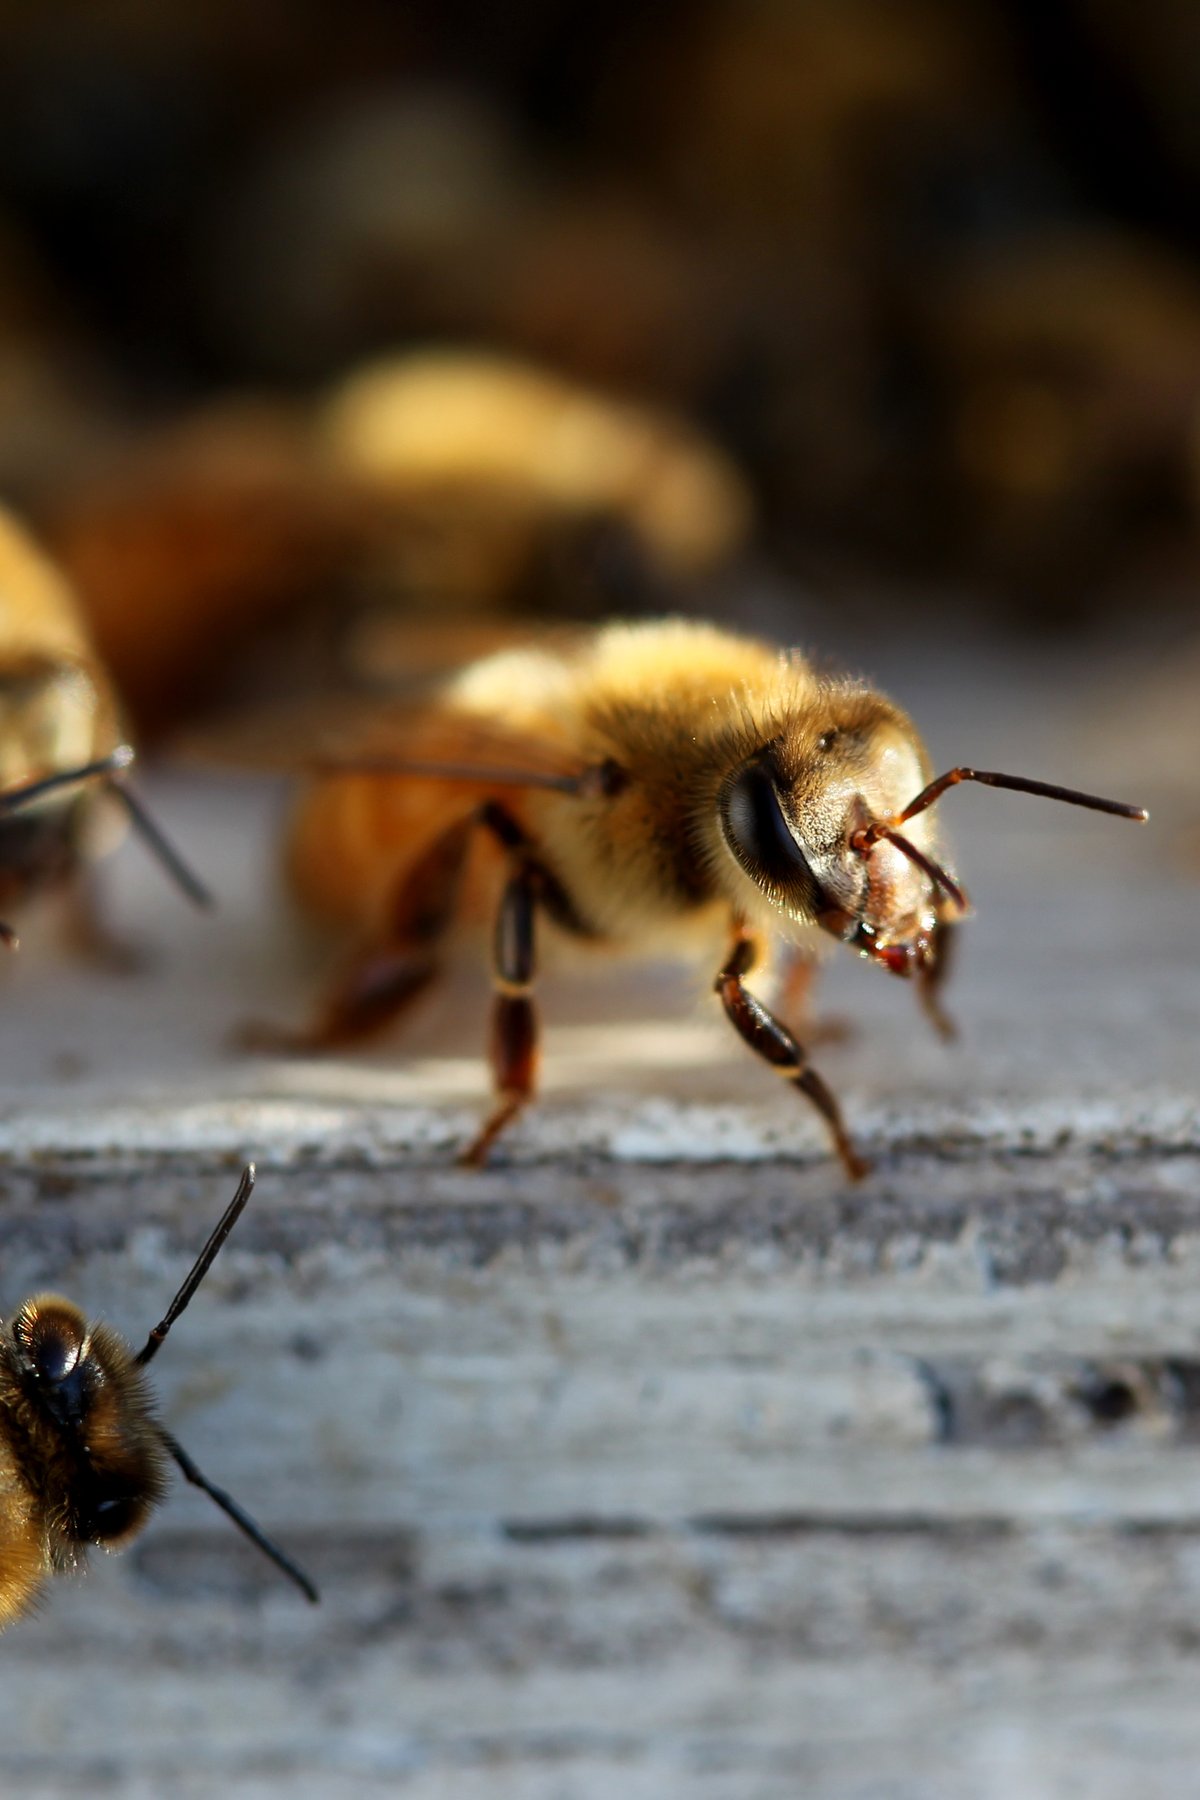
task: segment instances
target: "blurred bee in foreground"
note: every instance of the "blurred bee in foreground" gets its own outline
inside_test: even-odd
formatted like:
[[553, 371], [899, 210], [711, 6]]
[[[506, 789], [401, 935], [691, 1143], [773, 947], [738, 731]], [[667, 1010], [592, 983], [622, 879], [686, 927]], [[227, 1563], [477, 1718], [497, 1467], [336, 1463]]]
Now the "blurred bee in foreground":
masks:
[[174, 851], [123, 778], [134, 754], [122, 741], [116, 700], [65, 583], [11, 516], [0, 510], [0, 907], [6, 908], [70, 881], [85, 861], [88, 830], [99, 786], [111, 793], [172, 878], [195, 904], [209, 905], [207, 892]]
[[27, 1300], [8, 1323], [0, 1323], [0, 1630], [30, 1608], [48, 1576], [81, 1567], [89, 1545], [119, 1550], [140, 1532], [167, 1489], [167, 1460], [173, 1459], [189, 1482], [201, 1488], [313, 1603], [319, 1598], [310, 1580], [223, 1491], [210, 1483], [159, 1420], [143, 1373], [193, 1296], [245, 1206], [255, 1183], [252, 1164], [244, 1171], [238, 1190], [164, 1317], [136, 1355], [112, 1327], [90, 1322], [74, 1304], [54, 1294], [41, 1294]]
[[913, 722], [884, 696], [858, 681], [822, 677], [800, 656], [702, 624], [673, 621], [607, 627], [563, 651], [535, 648], [497, 654], [466, 669], [443, 693], [439, 705], [416, 718], [383, 720], [316, 764], [322, 771], [300, 799], [287, 852], [291, 884], [309, 910], [359, 934], [357, 944], [310, 1030], [293, 1037], [254, 1032], [254, 1042], [310, 1050], [349, 1044], [393, 1019], [436, 975], [474, 838], [491, 842], [490, 866], [469, 865], [495, 892], [491, 1059], [498, 1102], [465, 1157], [476, 1164], [534, 1093], [538, 1036], [533, 990], [538, 915], [580, 939], [630, 950], [659, 943], [725, 946], [714, 985], [730, 1021], [748, 1046], [819, 1109], [849, 1177], [865, 1173], [833, 1096], [793, 1031], [744, 985], [772, 937], [785, 939], [803, 974], [824, 932], [895, 975], [912, 978], [935, 1026], [949, 1031], [937, 997], [953, 923], [967, 911], [966, 893], [939, 860], [931, 808], [950, 785], [972, 780], [1143, 820], [1142, 809], [1011, 776], [957, 767], [935, 780]]

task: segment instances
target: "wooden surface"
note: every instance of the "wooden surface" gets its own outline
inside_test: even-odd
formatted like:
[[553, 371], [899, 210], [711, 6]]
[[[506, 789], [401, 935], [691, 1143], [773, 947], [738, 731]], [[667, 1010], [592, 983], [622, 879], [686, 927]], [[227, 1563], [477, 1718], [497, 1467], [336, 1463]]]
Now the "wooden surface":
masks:
[[239, 1016], [300, 1016], [318, 962], [269, 895], [269, 852], [279, 790], [175, 777], [155, 784], [160, 809], [224, 896], [217, 918], [193, 919], [128, 846], [104, 870], [113, 923], [157, 951], [154, 969], [123, 979], [61, 961], [50, 918], [28, 919], [0, 1018], [0, 1304], [53, 1284], [136, 1335], [153, 1322], [252, 1154], [262, 1183], [235, 1237], [156, 1367], [166, 1415], [194, 1456], [307, 1562], [325, 1594], [312, 1612], [193, 1494], [177, 1492], [131, 1553], [97, 1563], [0, 1643], [0, 1788], [26, 1796], [214, 1794], [511, 1800], [1186, 1800], [1200, 1760], [1200, 978], [1194, 946], [1200, 879], [1185, 855], [1196, 759], [1172, 755], [1157, 682], [1045, 655], [1033, 666], [990, 650], [902, 647], [873, 654], [872, 667], [925, 724], [935, 756], [1092, 785], [1158, 808], [1145, 829], [979, 791], [946, 802], [957, 865], [978, 903], [951, 994], [964, 1036], [949, 1052], [927, 1036], [905, 987], [845, 958], [830, 969], [829, 1004], [855, 1031], [819, 1057], [879, 1169], [847, 1190], [807, 1109], [771, 1084], [712, 1013], [706, 973], [553, 970], [546, 983], [548, 1099], [482, 1177], [451, 1166], [482, 1101], [482, 982], [468, 966], [389, 1051], [341, 1062], [247, 1063], [223, 1046]]

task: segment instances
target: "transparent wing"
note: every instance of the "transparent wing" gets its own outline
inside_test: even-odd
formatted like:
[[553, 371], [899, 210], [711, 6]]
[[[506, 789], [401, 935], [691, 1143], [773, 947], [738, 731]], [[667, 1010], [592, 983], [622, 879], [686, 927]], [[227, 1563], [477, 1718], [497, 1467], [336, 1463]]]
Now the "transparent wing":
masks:
[[494, 719], [444, 706], [410, 706], [363, 697], [279, 709], [209, 730], [176, 747], [176, 754], [189, 764], [213, 768], [303, 775], [387, 775], [482, 786], [527, 787], [573, 792], [590, 783], [596, 768], [559, 742], [507, 727]]

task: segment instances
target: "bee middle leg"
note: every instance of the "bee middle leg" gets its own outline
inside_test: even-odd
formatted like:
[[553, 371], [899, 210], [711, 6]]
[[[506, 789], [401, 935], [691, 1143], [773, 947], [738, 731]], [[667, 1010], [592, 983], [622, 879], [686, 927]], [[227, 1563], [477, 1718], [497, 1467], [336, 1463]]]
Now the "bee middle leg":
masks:
[[493, 948], [494, 999], [492, 1005], [490, 1059], [497, 1096], [496, 1105], [473, 1141], [458, 1159], [466, 1166], [481, 1167], [498, 1137], [534, 1095], [538, 1062], [538, 1019], [532, 991], [535, 968], [535, 916], [540, 895], [541, 873], [534, 862], [519, 861], [504, 888], [496, 920]]
[[843, 1043], [854, 1036], [854, 1026], [843, 1017], [817, 1016], [814, 1004], [814, 991], [821, 964], [810, 952], [795, 946], [785, 946], [772, 997], [775, 1006], [794, 1034], [809, 1044]]
[[744, 978], [757, 959], [757, 946], [753, 938], [743, 934], [736, 937], [729, 956], [714, 984], [730, 1021], [748, 1046], [779, 1074], [808, 1097], [826, 1121], [843, 1166], [850, 1179], [858, 1180], [869, 1172], [872, 1165], [857, 1153], [849, 1136], [837, 1100], [816, 1071], [809, 1066], [804, 1049], [787, 1028], [744, 985]]
[[363, 1041], [390, 1025], [441, 973], [440, 946], [453, 914], [475, 820], [473, 814], [442, 833], [407, 873], [382, 929], [358, 946], [330, 986], [311, 1025], [296, 1032], [256, 1023], [245, 1025], [236, 1036], [239, 1046], [250, 1050], [317, 1053]]

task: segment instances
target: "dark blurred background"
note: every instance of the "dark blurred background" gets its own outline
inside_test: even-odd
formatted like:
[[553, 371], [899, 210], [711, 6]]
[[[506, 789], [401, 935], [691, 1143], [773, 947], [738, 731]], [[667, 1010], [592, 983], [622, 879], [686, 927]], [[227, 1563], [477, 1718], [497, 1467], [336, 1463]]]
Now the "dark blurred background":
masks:
[[[446, 587], [410, 558], [430, 521], [409, 495], [381, 556], [379, 517], [325, 429], [341, 383], [374, 358], [436, 346], [513, 355], [604, 400], [659, 408], [728, 458], [729, 526], [701, 555], [655, 556], [654, 533], [608, 492], [537, 524], [497, 580], [456, 570], [468, 602], [573, 615], [714, 602], [716, 571], [753, 565], [830, 600], [849, 588], [902, 593], [906, 618], [945, 607], [953, 593], [1023, 633], [1104, 630], [1137, 598], [1143, 618], [1189, 618], [1200, 538], [1200, 7], [1177, 0], [713, 0], [665, 4], [358, 0], [7, 0], [0, 26], [0, 482], [71, 567], [118, 665], [147, 619], [197, 600], [210, 651], [233, 621], [286, 612], [333, 588]], [[120, 674], [136, 693], [160, 680], [159, 667]]]

